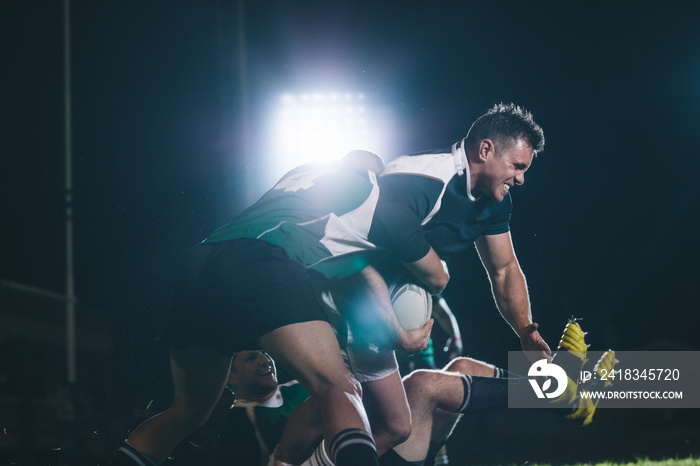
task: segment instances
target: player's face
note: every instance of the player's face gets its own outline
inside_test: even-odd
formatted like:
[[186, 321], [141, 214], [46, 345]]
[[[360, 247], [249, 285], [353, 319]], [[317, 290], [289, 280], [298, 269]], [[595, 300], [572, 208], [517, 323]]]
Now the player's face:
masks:
[[500, 203], [514, 185], [523, 185], [525, 172], [530, 166], [534, 156], [533, 151], [529, 144], [519, 139], [516, 144], [512, 149], [499, 152], [491, 151], [484, 161], [484, 169], [482, 175], [477, 183], [476, 189], [477, 189]]
[[244, 391], [254, 394], [261, 394], [273, 389], [277, 386], [277, 382], [276, 369], [273, 361], [270, 356], [261, 351], [243, 351], [238, 353], [233, 363], [234, 367], [231, 374], [236, 378], [236, 382]]

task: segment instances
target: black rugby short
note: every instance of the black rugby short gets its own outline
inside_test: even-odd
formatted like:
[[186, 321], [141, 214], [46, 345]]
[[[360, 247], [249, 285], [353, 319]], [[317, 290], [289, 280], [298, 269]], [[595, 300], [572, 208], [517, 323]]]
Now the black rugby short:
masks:
[[159, 341], [168, 347], [181, 349], [193, 344], [211, 347], [225, 354], [230, 354], [237, 351], [260, 349], [259, 338], [270, 331], [289, 324], [317, 320], [328, 321], [312, 289], [312, 281], [324, 280], [320, 274], [308, 270], [298, 262], [291, 260], [283, 249], [260, 240], [243, 238], [217, 243], [201, 243], [188, 251], [179, 261], [174, 286], [172, 307], [164, 322], [164, 328]]

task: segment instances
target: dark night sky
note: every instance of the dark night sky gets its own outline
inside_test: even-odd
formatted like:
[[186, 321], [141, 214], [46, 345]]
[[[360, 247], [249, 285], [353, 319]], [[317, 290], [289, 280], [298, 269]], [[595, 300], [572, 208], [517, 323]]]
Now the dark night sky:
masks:
[[[700, 324], [697, 264], [700, 253], [695, 235], [700, 204], [700, 154], [697, 141], [700, 130], [700, 3], [680, 1], [648, 2], [575, 2], [246, 2], [249, 128], [246, 134], [252, 148], [245, 156], [238, 65], [237, 15], [235, 6], [225, 1], [75, 2], [72, 9], [72, 42], [76, 289], [80, 301], [112, 313], [119, 336], [115, 357], [133, 370], [166, 369], [163, 351], [153, 343], [161, 313], [167, 306], [176, 260], [183, 252], [245, 207], [245, 188], [261, 175], [263, 150], [270, 142], [264, 133], [266, 105], [279, 93], [337, 83], [339, 88], [363, 90], [395, 115], [391, 151], [384, 158], [450, 144], [463, 136], [473, 120], [493, 103], [513, 101], [530, 109], [545, 131], [547, 146], [528, 173], [525, 186], [514, 191], [513, 239], [530, 286], [534, 314], [551, 346], [556, 344], [567, 317], [583, 316], [593, 348], [638, 349], [662, 337], [699, 350], [693, 327]], [[58, 291], [64, 289], [62, 14], [60, 1], [4, 1], [0, 7], [0, 86], [1, 218], [0, 278]], [[495, 312], [484, 273], [472, 252], [452, 262], [453, 279], [445, 293], [464, 328], [469, 353], [504, 364], [504, 349], [517, 350], [517, 342]]]

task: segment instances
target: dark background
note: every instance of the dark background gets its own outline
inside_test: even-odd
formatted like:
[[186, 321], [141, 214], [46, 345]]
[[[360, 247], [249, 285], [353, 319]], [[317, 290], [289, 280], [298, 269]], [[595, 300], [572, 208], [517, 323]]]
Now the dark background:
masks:
[[[107, 314], [103, 330], [113, 341], [109, 354], [94, 361], [80, 356], [78, 381], [99, 425], [90, 436], [110, 449], [151, 410], [168, 405], [170, 394], [168, 353], [155, 343], [161, 315], [168, 306], [176, 259], [187, 249], [234, 216], [269, 186], [260, 182], [272, 142], [266, 132], [266, 109], [281, 93], [337, 84], [339, 90], [360, 90], [393, 115], [393, 130], [385, 160], [417, 150], [447, 146], [464, 136], [471, 122], [494, 103], [512, 101], [529, 109], [545, 131], [547, 145], [526, 175], [526, 185], [513, 191], [512, 239], [529, 283], [534, 316], [550, 346], [556, 346], [567, 317], [580, 316], [592, 348], [698, 350], [699, 309], [697, 218], [700, 208], [700, 130], [700, 2], [412, 2], [244, 2], [245, 43], [241, 41], [238, 3], [222, 1], [78, 2], [71, 9], [75, 259], [76, 294], [82, 305]], [[0, 5], [0, 220], [0, 278], [62, 293], [65, 289], [62, 2], [13, 0]], [[486, 276], [473, 250], [451, 261], [452, 280], [445, 294], [462, 327], [467, 354], [504, 366], [519, 342], [495, 311]], [[10, 394], [15, 363], [4, 365], [0, 388]], [[240, 49], [247, 57], [245, 88], [241, 86]], [[2, 354], [11, 359], [13, 339], [5, 340]], [[697, 427], [691, 426], [695, 441], [689, 451], [698, 451]], [[54, 370], [53, 383], [63, 383], [61, 370]], [[642, 430], [656, 420], [634, 421]], [[35, 352], [32, 365], [48, 364]]]

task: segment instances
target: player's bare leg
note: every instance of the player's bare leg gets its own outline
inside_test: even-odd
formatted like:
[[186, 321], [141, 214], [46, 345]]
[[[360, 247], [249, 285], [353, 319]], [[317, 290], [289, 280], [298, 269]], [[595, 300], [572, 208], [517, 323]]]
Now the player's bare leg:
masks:
[[499, 370], [493, 365], [482, 361], [467, 357], [460, 357], [454, 359], [444, 367], [444, 370], [448, 372], [455, 372], [466, 375], [485, 377], [493, 377], [499, 375], [495, 372]]
[[[402, 381], [397, 370], [391, 375], [375, 381], [362, 383], [363, 403], [368, 414], [373, 435], [379, 456], [408, 438], [410, 433], [411, 425], [411, 416]], [[308, 457], [311, 449], [319, 443], [322, 432], [314, 426], [314, 422], [320, 424], [320, 409], [315, 399], [310, 398], [296, 409], [290, 418], [284, 432], [283, 439], [278, 448], [277, 456], [286, 462], [295, 464], [300, 462]]]
[[379, 456], [395, 446], [407, 440], [411, 432], [411, 413], [400, 374], [397, 370], [391, 375], [378, 380], [363, 383], [363, 399], [370, 421]]
[[412, 431], [408, 440], [393, 450], [406, 461], [421, 461], [426, 459], [432, 445], [442, 445], [451, 434], [461, 417], [469, 402], [471, 378], [465, 379], [466, 376], [494, 377], [499, 372], [495, 366], [470, 358], [461, 357], [453, 360], [442, 370], [417, 370], [405, 377], [403, 381], [412, 415]]
[[[345, 366], [335, 334], [329, 324], [323, 321], [312, 321], [288, 325], [274, 330], [264, 335], [260, 341], [262, 348], [266, 351], [295, 378], [300, 381], [321, 406], [322, 412], [324, 437], [331, 441], [325, 442], [329, 455], [340, 466], [344, 464], [376, 464], [376, 451], [371, 434], [369, 422], [362, 403], [362, 390], [359, 383]], [[363, 456], [362, 460], [349, 458], [355, 454]]]
[[307, 459], [323, 438], [323, 428], [321, 412], [322, 410], [317, 398], [310, 397], [294, 410], [290, 416], [285, 427], [281, 442], [277, 445], [274, 457], [289, 464], [299, 464]]
[[172, 350], [171, 367], [175, 391], [173, 402], [170, 408], [147, 420], [134, 430], [128, 439], [128, 443], [139, 452], [129, 451], [130, 455], [146, 454], [154, 464], [161, 464], [172, 450], [184, 437], [203, 424], [209, 416], [223, 392], [230, 368], [231, 358], [212, 349], [199, 346], [191, 346], [183, 350]]
[[[448, 372], [454, 372], [466, 375], [485, 377], [493, 377], [498, 375], [498, 369], [494, 365], [468, 357], [461, 357], [453, 360], [443, 369]], [[462, 414], [457, 414], [442, 410], [437, 408], [433, 420], [433, 427], [431, 439], [431, 444], [443, 444], [450, 437], [454, 429], [461, 418]], [[447, 449], [445, 444], [437, 451], [435, 463], [437, 466], [441, 457], [447, 457]]]
[[404, 378], [404, 384], [411, 409], [412, 419], [412, 431], [407, 441], [395, 447], [394, 451], [407, 461], [423, 461], [427, 455], [431, 440], [435, 413], [437, 408], [458, 414], [464, 398], [464, 384], [460, 375], [436, 370], [416, 370]]

